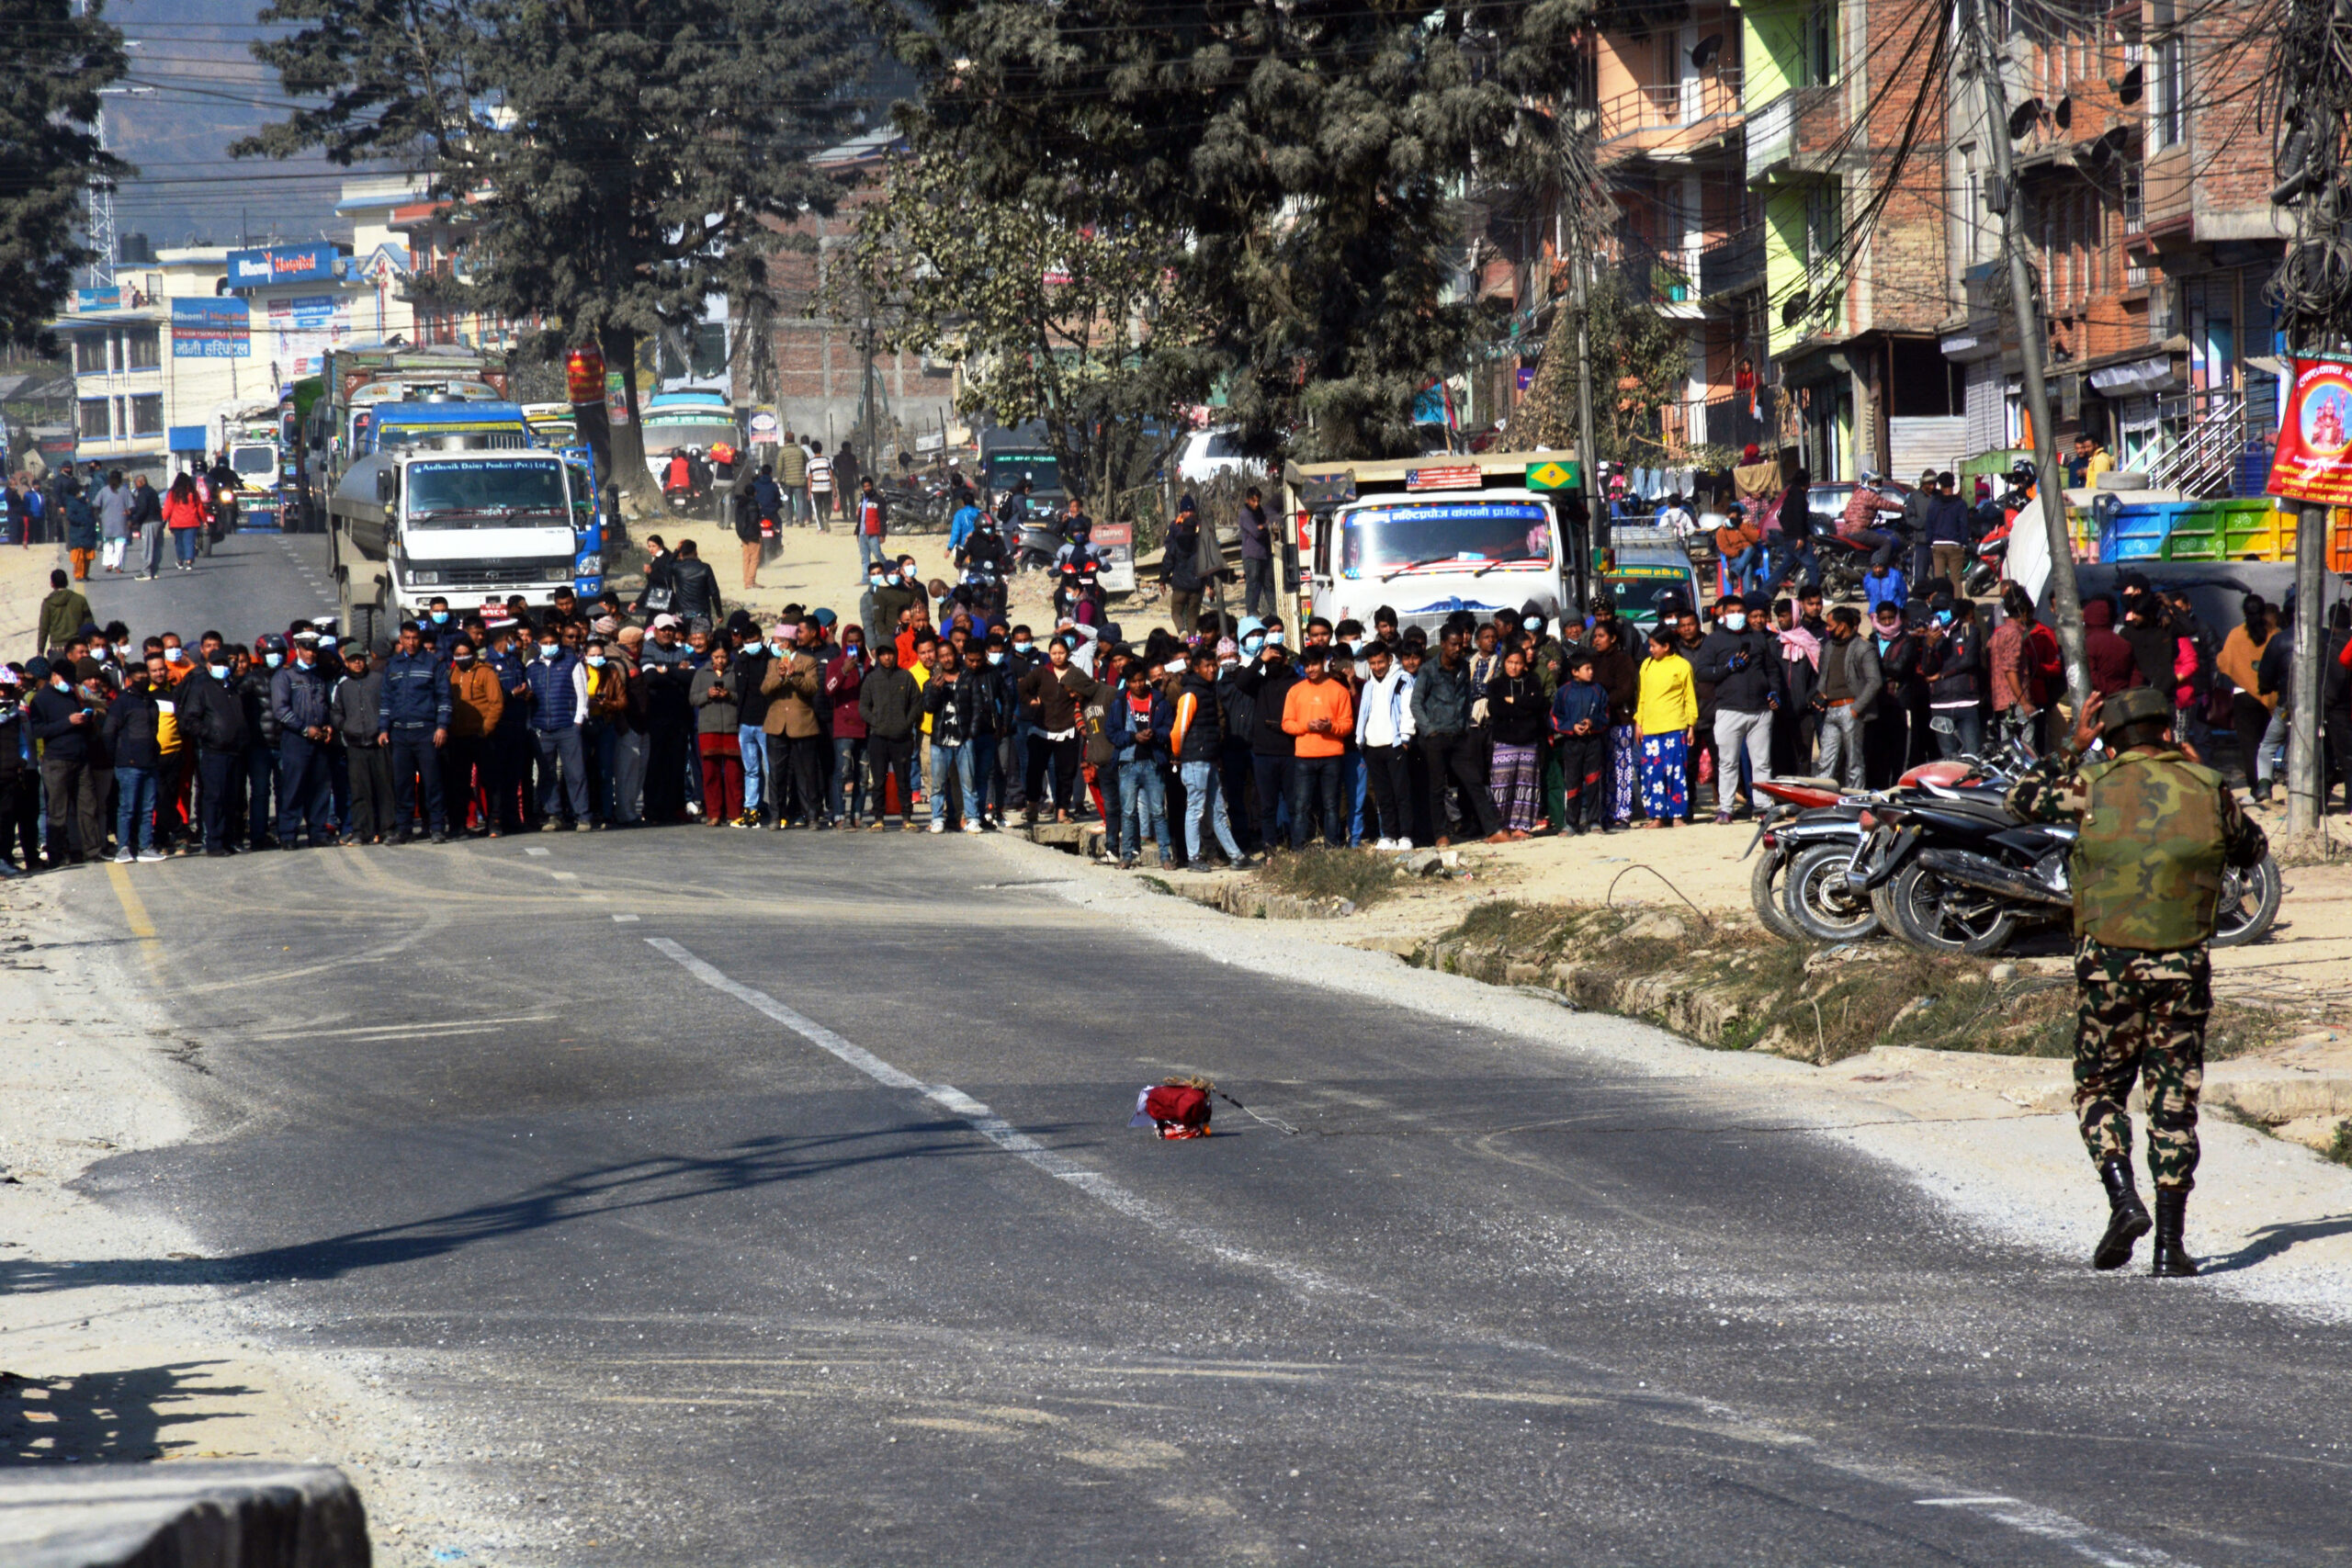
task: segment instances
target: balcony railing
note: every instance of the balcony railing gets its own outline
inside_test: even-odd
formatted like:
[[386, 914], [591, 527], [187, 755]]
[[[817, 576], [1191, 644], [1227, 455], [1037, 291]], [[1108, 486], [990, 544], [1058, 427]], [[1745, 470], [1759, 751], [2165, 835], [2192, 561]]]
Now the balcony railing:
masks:
[[1692, 302], [1695, 293], [1690, 269], [1680, 252], [1665, 252], [1635, 235], [1621, 234], [1618, 239], [1618, 274], [1628, 294], [1653, 305], [1678, 305]]
[[1639, 151], [1689, 152], [1735, 125], [1741, 115], [1741, 74], [1736, 67], [1720, 67], [1711, 73], [1663, 85], [1636, 86], [1605, 100], [1599, 107], [1600, 135], [1603, 157]]
[[1702, 299], [1713, 299], [1760, 284], [1765, 276], [1765, 247], [1761, 225], [1747, 228], [1702, 249], [1699, 258], [1699, 292]]
[[1811, 168], [1834, 148], [1843, 127], [1838, 88], [1833, 85], [1795, 88], [1769, 101], [1748, 115], [1747, 129], [1747, 171], [1751, 180], [1781, 167]]

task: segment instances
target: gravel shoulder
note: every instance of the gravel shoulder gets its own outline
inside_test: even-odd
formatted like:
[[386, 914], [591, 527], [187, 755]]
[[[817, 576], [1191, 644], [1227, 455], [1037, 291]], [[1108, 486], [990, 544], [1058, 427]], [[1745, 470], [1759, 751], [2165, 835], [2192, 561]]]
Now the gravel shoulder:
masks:
[[[1527, 897], [1560, 873], [1528, 869], [1527, 845], [1477, 852], [1471, 878], [1428, 889], [1419, 901], [1385, 903], [1367, 913], [1333, 920], [1245, 921], [1158, 891], [1149, 882], [1008, 837], [990, 840], [1009, 862], [1073, 903], [1214, 962], [1370, 997], [1440, 1020], [1509, 1032], [1538, 1050], [1606, 1060], [1633, 1074], [1713, 1081], [1754, 1100], [1758, 1127], [1809, 1129], [1874, 1156], [1986, 1234], [2059, 1259], [2086, 1259], [2104, 1223], [2105, 1206], [2065, 1106], [2067, 1064], [2053, 1060], [1880, 1047], [1824, 1069], [1763, 1053], [1707, 1050], [1639, 1021], [1569, 1010], [1558, 1002], [1404, 964], [1395, 950], [1452, 925], [1476, 897]], [[2188, 1238], [2209, 1272], [2194, 1286], [2338, 1322], [2352, 1320], [2352, 1171], [2284, 1139], [2209, 1114], [2200, 1126], [2203, 1155]], [[2240, 1058], [2214, 1070], [2295, 1075], [2346, 1053], [2340, 1028], [2332, 1043], [2312, 1035], [2272, 1058]], [[1555, 844], [1555, 851], [1658, 858], [1645, 839], [1727, 844], [1736, 829], [1678, 831]], [[1677, 884], [1695, 900], [1724, 874], [1706, 863], [1678, 866]], [[1605, 883], [1583, 882], [1587, 899]], [[1727, 865], [1736, 844], [1713, 857]]]

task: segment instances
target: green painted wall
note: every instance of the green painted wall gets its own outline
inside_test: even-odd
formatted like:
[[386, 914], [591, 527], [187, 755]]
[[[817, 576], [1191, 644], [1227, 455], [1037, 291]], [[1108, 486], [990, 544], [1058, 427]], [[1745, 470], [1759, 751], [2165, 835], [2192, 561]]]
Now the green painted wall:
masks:
[[1770, 317], [1768, 352], [1777, 357], [1798, 339], [1799, 329], [1783, 325], [1781, 312], [1783, 305], [1795, 290], [1808, 287], [1806, 255], [1807, 185], [1799, 183], [1765, 186], [1765, 257], [1767, 306]]
[[1767, 0], [1762, 4], [1748, 4], [1742, 8], [1743, 51], [1743, 109], [1751, 114], [1769, 101], [1794, 88], [1803, 79], [1803, 26], [1809, 10], [1804, 0]]

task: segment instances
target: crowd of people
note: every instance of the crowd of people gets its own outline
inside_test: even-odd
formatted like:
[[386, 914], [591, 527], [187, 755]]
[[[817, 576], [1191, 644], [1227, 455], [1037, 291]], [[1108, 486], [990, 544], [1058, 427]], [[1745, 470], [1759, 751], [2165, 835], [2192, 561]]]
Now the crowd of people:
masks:
[[234, 529], [238, 494], [245, 488], [224, 452], [208, 465], [200, 461], [176, 475], [160, 493], [143, 473], [129, 477], [119, 468], [103, 471], [95, 460], [77, 468], [69, 463], [38, 478], [20, 468], [0, 484], [0, 545], [64, 544], [74, 581], [87, 581], [95, 574], [153, 580], [161, 574], [167, 544], [175, 570], [191, 570], [208, 536]]
[[[2063, 681], [2056, 635], [2013, 582], [1983, 606], [1932, 577], [1918, 591], [1831, 605], [1796, 570], [1776, 596], [1727, 592], [1703, 607], [1665, 602], [1658, 625], [1635, 627], [1602, 592], [1580, 617], [1552, 618], [1536, 604], [1422, 626], [1377, 610], [1373, 624], [1200, 615], [1190, 628], [1125, 640], [1096, 598], [1062, 601], [1045, 633], [919, 576], [912, 556], [870, 558], [854, 615], [795, 604], [768, 625], [723, 605], [715, 574], [688, 539], [673, 551], [656, 536], [643, 594], [531, 607], [519, 598], [460, 613], [438, 598], [387, 648], [368, 649], [309, 622], [246, 639], [96, 625], [63, 570], [40, 612], [38, 658], [0, 670], [0, 807], [14, 867], [271, 849], [691, 823], [738, 829], [991, 830], [1016, 820], [1102, 821], [1106, 852], [1134, 866], [1148, 842], [1162, 865], [1234, 865], [1310, 844], [1401, 846], [1731, 821], [1756, 809], [1755, 780], [1826, 774], [1850, 788], [1882, 788], [1927, 758], [2049, 747]], [[2206, 750], [2235, 749], [2256, 803], [2268, 800], [2282, 752], [2290, 608], [2248, 598], [2240, 625], [2217, 637], [2187, 599], [2126, 573], [2117, 598], [2086, 604], [2090, 677], [2102, 694], [2146, 685], [2168, 694], [2180, 733]], [[2352, 631], [2337, 605], [2327, 642], [2326, 730], [2338, 767], [2352, 761]]]

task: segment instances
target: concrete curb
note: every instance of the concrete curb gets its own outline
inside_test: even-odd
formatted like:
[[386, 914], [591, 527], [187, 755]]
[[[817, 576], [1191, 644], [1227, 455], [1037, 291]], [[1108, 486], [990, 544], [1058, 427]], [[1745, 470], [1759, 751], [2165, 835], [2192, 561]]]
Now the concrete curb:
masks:
[[60, 1466], [0, 1472], [0, 1559], [16, 1568], [364, 1568], [371, 1561], [364, 1509], [352, 1483], [336, 1468], [243, 1461]]

